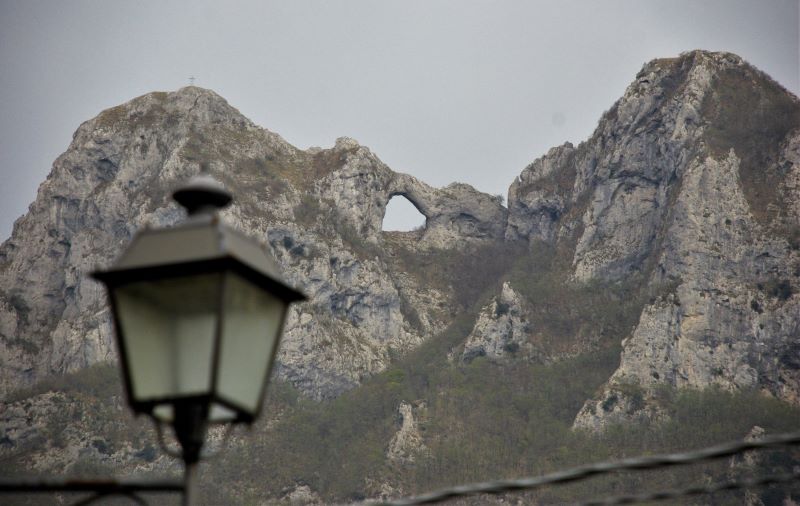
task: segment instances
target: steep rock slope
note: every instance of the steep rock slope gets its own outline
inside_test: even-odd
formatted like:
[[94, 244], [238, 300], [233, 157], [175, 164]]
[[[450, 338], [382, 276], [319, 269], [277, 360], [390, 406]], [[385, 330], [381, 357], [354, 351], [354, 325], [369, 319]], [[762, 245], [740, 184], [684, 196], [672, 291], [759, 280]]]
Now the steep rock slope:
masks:
[[[0, 249], [0, 387], [4, 392], [113, 357], [108, 314], [100, 288], [84, 275], [97, 265], [107, 265], [145, 222], [163, 227], [180, 219], [180, 210], [167, 198], [172, 187], [203, 169], [223, 181], [239, 199], [225, 217], [265, 243], [283, 267], [289, 280], [310, 294], [311, 301], [292, 310], [279, 360], [278, 374], [314, 398], [332, 398], [387, 367], [392, 357], [408, 352], [449, 326], [456, 316], [484, 297], [474, 328], [454, 350], [465, 358], [486, 353], [499, 361], [523, 358], [545, 363], [623, 341], [620, 365], [601, 394], [578, 413], [576, 427], [598, 428], [610, 421], [631, 419], [656, 408], [658, 386], [756, 388], [796, 404], [800, 390], [798, 371], [800, 254], [800, 106], [796, 98], [733, 54], [696, 51], [648, 63], [584, 144], [555, 147], [524, 170], [509, 188], [508, 210], [495, 198], [458, 183], [438, 189], [386, 167], [375, 155], [352, 139], [340, 138], [332, 149], [298, 150], [273, 133], [256, 126], [212, 92], [191, 86], [172, 93], [151, 93], [105, 112], [80, 126], [68, 150], [55, 163], [35, 202]], [[547, 264], [511, 269], [501, 266], [480, 281], [430, 275], [451, 259], [482, 247], [509, 254], [517, 264], [528, 259], [517, 243], [552, 247], [563, 268], [545, 286], [569, 286], [571, 293], [620, 285], [650, 299], [638, 309], [633, 329], [595, 328], [583, 321], [551, 334], [539, 324], [557, 310], [581, 318], [573, 306], [553, 306], [523, 290], [531, 271], [550, 269]], [[424, 230], [406, 235], [380, 232], [386, 205], [394, 195], [405, 195], [428, 219]]]
[[510, 188], [508, 236], [568, 245], [573, 250], [573, 279], [578, 282], [611, 281], [640, 278], [655, 299], [641, 313], [639, 324], [624, 343], [621, 364], [601, 398], [584, 406], [575, 423], [580, 427], [600, 427], [605, 421], [624, 419], [638, 409], [614, 409], [616, 401], [623, 405], [627, 385], [644, 389], [649, 397], [658, 385], [702, 388], [713, 384], [732, 389], [758, 388], [794, 403], [798, 402], [798, 343], [800, 339], [800, 299], [794, 294], [800, 273], [798, 201], [800, 102], [776, 83], [732, 54], [695, 51], [674, 59], [656, 60], [645, 66], [623, 96], [604, 116], [591, 139], [577, 147], [568, 144], [554, 149], [525, 169]]
[[392, 269], [381, 256], [381, 224], [387, 203], [393, 195], [405, 195], [427, 216], [427, 227], [413, 245], [419, 248], [461, 248], [465, 244], [502, 237], [506, 212], [498, 200], [459, 183], [437, 190], [407, 175], [395, 173], [352, 139], [341, 138], [332, 149], [297, 150], [275, 134], [254, 125], [213, 92], [190, 86], [173, 93], [152, 93], [106, 111], [79, 127], [68, 150], [58, 158], [27, 214], [16, 223], [12, 236], [0, 249], [0, 391], [28, 385], [44, 377], [69, 372], [113, 357], [108, 314], [102, 290], [85, 275], [98, 265], [106, 265], [126, 246], [136, 229], [144, 225], [165, 226], [179, 220], [181, 211], [169, 199], [170, 190], [191, 175], [205, 169], [224, 182], [238, 198], [225, 217], [270, 247], [291, 281], [310, 295], [310, 302], [292, 310], [279, 363], [279, 373], [316, 398], [334, 395], [357, 384], [361, 378], [385, 368], [390, 352], [406, 351], [446, 324], [449, 313], [436, 308], [447, 304], [448, 296]]
[[526, 312], [520, 295], [516, 293], [507, 281], [502, 287], [500, 294], [482, 309], [470, 334], [466, 339], [461, 357], [461, 361], [468, 362], [475, 358], [484, 356], [493, 359], [500, 359], [508, 356], [523, 357], [537, 359], [537, 351], [530, 342], [531, 324], [525, 318]]
[[[684, 411], [695, 412], [691, 389], [717, 385], [771, 409], [788, 427], [796, 411], [750, 392], [756, 390], [798, 406], [800, 360], [800, 105], [796, 98], [733, 54], [697, 51], [648, 63], [585, 143], [556, 147], [525, 169], [510, 187], [507, 210], [495, 198], [458, 183], [437, 189], [388, 168], [368, 149], [345, 137], [329, 149], [297, 150], [275, 134], [254, 125], [214, 93], [194, 87], [143, 96], [83, 124], [8, 241], [0, 247], [0, 385], [5, 393], [48, 376], [81, 369], [72, 391], [52, 393], [48, 384], [0, 403], [0, 465], [61, 474], [91, 462], [122, 472], [168, 472], [175, 467], [155, 449], [153, 435], [126, 418], [113, 371], [83, 367], [114, 358], [103, 294], [84, 274], [97, 265], [107, 265], [143, 224], [169, 225], [182, 217], [167, 195], [178, 182], [207, 169], [239, 197], [224, 218], [264, 242], [292, 281], [312, 298], [293, 310], [279, 357], [278, 375], [323, 404], [298, 399], [283, 383], [258, 433], [233, 438], [231, 460], [215, 469], [232, 473], [206, 489], [250, 503], [267, 497], [301, 502], [338, 501], [411, 492], [416, 481], [438, 486], [438, 475], [460, 479], [552, 470], [538, 462], [567, 465], [561, 456], [588, 440], [592, 458], [599, 446], [568, 426], [597, 430], [616, 422], [664, 420], [675, 406], [665, 408], [664, 393], [684, 398]], [[427, 218], [425, 229], [411, 233], [380, 232], [386, 205], [393, 195], [405, 195]], [[475, 461], [483, 464], [481, 476], [472, 476]], [[294, 456], [275, 465], [274, 454]], [[346, 451], [349, 465], [338, 465]]]

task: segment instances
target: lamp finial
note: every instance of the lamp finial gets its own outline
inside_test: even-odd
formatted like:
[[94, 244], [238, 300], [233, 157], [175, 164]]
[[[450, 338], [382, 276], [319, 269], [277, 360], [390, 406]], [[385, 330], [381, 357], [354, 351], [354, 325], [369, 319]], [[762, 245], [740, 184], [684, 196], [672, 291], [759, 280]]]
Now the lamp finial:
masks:
[[174, 191], [172, 195], [173, 199], [186, 209], [190, 216], [202, 212], [215, 211], [223, 208], [230, 204], [232, 200], [232, 195], [217, 181], [209, 175], [197, 175], [191, 179], [184, 185]]

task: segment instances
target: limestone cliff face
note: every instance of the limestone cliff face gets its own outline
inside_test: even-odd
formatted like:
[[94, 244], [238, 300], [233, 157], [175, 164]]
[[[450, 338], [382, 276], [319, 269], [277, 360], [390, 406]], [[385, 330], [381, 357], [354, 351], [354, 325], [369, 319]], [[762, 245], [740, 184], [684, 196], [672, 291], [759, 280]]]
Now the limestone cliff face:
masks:
[[578, 427], [598, 428], [608, 421], [634, 418], [642, 413], [643, 405], [630, 399], [631, 384], [644, 390], [646, 399], [655, 386], [755, 388], [795, 403], [798, 399], [798, 344], [800, 340], [800, 299], [795, 293], [800, 280], [798, 245], [798, 137], [800, 133], [800, 105], [797, 98], [732, 54], [695, 51], [674, 59], [653, 61], [645, 66], [623, 96], [603, 117], [592, 138], [577, 147], [568, 144], [554, 149], [525, 169], [510, 188], [508, 237], [564, 244], [573, 251], [573, 280], [581, 284], [595, 280], [616, 281], [640, 276], [656, 299], [644, 308], [637, 327], [623, 342], [622, 362], [599, 399], [587, 403], [575, 421]]
[[[313, 194], [322, 202], [330, 201], [334, 204], [344, 222], [349, 224], [366, 241], [377, 244], [381, 242], [381, 229], [386, 205], [392, 197], [399, 195], [406, 197], [426, 218], [426, 225], [419, 242], [420, 248], [450, 248], [458, 245], [459, 241], [474, 239], [497, 240], [503, 238], [507, 212], [497, 197], [482, 193], [465, 184], [455, 183], [438, 190], [408, 175], [393, 172], [365, 148], [352, 139], [339, 138], [333, 151], [339, 154], [340, 168], [315, 183]], [[317, 157], [328, 157], [327, 163], [337, 163], [327, 152], [318, 152]]]
[[387, 450], [387, 459], [395, 464], [412, 464], [419, 456], [423, 456], [429, 452], [423, 441], [419, 428], [420, 417], [424, 416], [425, 408], [425, 403], [417, 403], [413, 405], [403, 401], [398, 408], [398, 421], [399, 427], [390, 440]]
[[[733, 54], [697, 51], [647, 63], [623, 96], [602, 118], [590, 140], [556, 147], [524, 169], [510, 187], [507, 210], [498, 199], [460, 183], [438, 189], [386, 167], [371, 151], [351, 139], [340, 138], [333, 148], [300, 150], [252, 123], [213, 92], [194, 87], [146, 95], [101, 114], [80, 126], [68, 150], [58, 159], [28, 213], [16, 223], [12, 237], [0, 247], [0, 393], [115, 356], [103, 292], [84, 275], [98, 265], [107, 266], [145, 222], [164, 227], [182, 218], [167, 196], [177, 184], [204, 168], [219, 179], [238, 197], [224, 217], [265, 244], [281, 264], [289, 281], [306, 292], [311, 300], [292, 309], [279, 359], [278, 374], [315, 398], [333, 397], [388, 366], [391, 357], [407, 352], [447, 327], [460, 310], [457, 289], [406, 269], [395, 259], [408, 253], [411, 264], [427, 255], [451, 255], [475, 246], [519, 243], [552, 245], [565, 260], [570, 287], [633, 283], [650, 295], [633, 329], [610, 337], [623, 344], [620, 365], [598, 398], [588, 401], [575, 420], [578, 427], [599, 428], [610, 421], [657, 415], [648, 400], [657, 386], [755, 388], [794, 403], [800, 402], [800, 203], [800, 105], [798, 99]], [[483, 353], [493, 358], [550, 361], [531, 345], [531, 308], [541, 301], [527, 300], [515, 288], [516, 279], [498, 279], [458, 352], [463, 360]], [[398, 236], [380, 232], [386, 205], [395, 194], [407, 197], [427, 218], [425, 230]]]
[[415, 244], [420, 248], [453, 248], [472, 241], [498, 240], [504, 234], [505, 210], [497, 199], [460, 184], [437, 190], [409, 176], [393, 172], [372, 153], [351, 139], [340, 139], [332, 149], [300, 151], [275, 134], [254, 125], [213, 92], [189, 86], [173, 93], [153, 93], [106, 111], [80, 126], [68, 150], [58, 158], [27, 214], [16, 223], [11, 238], [0, 247], [0, 392], [30, 384], [44, 377], [65, 373], [114, 356], [104, 292], [86, 276], [95, 267], [108, 265], [142, 225], [168, 226], [181, 218], [181, 211], [168, 199], [172, 188], [203, 168], [222, 181], [238, 197], [224, 217], [266, 245], [279, 260], [289, 280], [308, 294], [311, 301], [292, 310], [280, 356], [279, 373], [315, 398], [334, 395], [357, 384], [364, 377], [386, 368], [390, 352], [409, 350], [447, 323], [431, 311], [430, 300], [446, 301], [449, 297], [393, 270], [382, 257], [381, 223], [390, 197], [403, 194], [427, 216], [428, 226]]
[[[66, 372], [100, 360], [108, 360], [112, 353], [109, 337], [108, 317], [100, 288], [86, 279], [86, 274], [99, 263], [110, 261], [137, 228], [147, 222], [165, 224], [177, 218], [177, 210], [166, 206], [165, 183], [186, 171], [179, 154], [188, 136], [189, 125], [196, 120], [223, 122], [233, 110], [222, 103], [189, 92], [169, 97], [165, 94], [152, 94], [105, 113], [81, 126], [75, 133], [70, 148], [56, 160], [52, 172], [39, 189], [38, 195], [27, 214], [16, 222], [12, 235], [0, 248], [0, 350], [2, 390], [30, 383], [46, 375]], [[250, 123], [236, 118], [242, 128], [256, 130]], [[127, 133], [120, 136], [119, 126], [124, 120]], [[185, 115], [185, 120], [179, 121], [177, 111]], [[172, 128], [159, 128], [169, 121]]]
[[[719, 161], [711, 158], [691, 164], [684, 176], [683, 187], [674, 206], [669, 235], [657, 267], [676, 279], [674, 292], [646, 307], [632, 336], [624, 341], [620, 366], [600, 400], [587, 403], [576, 421], [578, 425], [595, 427], [594, 415], [609, 397], [617, 395], [615, 385], [633, 383], [649, 391], [658, 384], [699, 388], [715, 385], [730, 389], [756, 388], [793, 403], [798, 403], [798, 343], [800, 339], [800, 302], [796, 294], [798, 253], [784, 238], [771, 234], [755, 221], [741, 189], [737, 175], [739, 160], [732, 151], [727, 159]], [[789, 170], [798, 171], [795, 164]]]
[[509, 282], [503, 284], [499, 295], [483, 308], [477, 319], [472, 331], [466, 340], [461, 356], [462, 362], [468, 362], [477, 357], [484, 356], [493, 359], [498, 359], [511, 357], [518, 358], [537, 359], [541, 354], [531, 342], [532, 331], [531, 324], [525, 317], [527, 311], [524, 305], [523, 298], [515, 292]]

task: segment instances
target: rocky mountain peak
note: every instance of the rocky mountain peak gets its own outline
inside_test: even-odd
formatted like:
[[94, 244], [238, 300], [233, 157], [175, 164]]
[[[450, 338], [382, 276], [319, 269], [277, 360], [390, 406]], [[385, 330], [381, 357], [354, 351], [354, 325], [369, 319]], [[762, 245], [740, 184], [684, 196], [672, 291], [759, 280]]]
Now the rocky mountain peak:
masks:
[[[0, 247], [0, 355], [3, 365], [0, 387], [6, 390], [114, 357], [102, 292], [83, 273], [112, 260], [141, 224], [168, 225], [182, 216], [168, 196], [178, 182], [206, 169], [238, 196], [224, 216], [271, 248], [290, 280], [311, 295], [311, 301], [291, 314], [279, 369], [284, 378], [315, 397], [334, 396], [387, 366], [395, 354], [407, 352], [450, 324], [455, 310], [445, 309], [460, 297], [451, 280], [432, 284], [430, 275], [413, 271], [426, 261], [480, 248], [544, 244], [557, 251], [570, 272], [564, 282], [576, 287], [592, 283], [638, 283], [654, 296], [633, 332], [627, 335], [616, 380], [696, 386], [712, 383], [734, 388], [757, 384], [786, 399], [795, 394], [796, 371], [787, 355], [795, 337], [800, 208], [799, 100], [734, 54], [696, 51], [647, 63], [586, 142], [557, 146], [525, 168], [510, 186], [507, 209], [500, 200], [459, 182], [437, 189], [413, 177], [392, 171], [372, 151], [344, 136], [330, 149], [297, 150], [278, 135], [253, 124], [215, 92], [192, 86], [168, 93], [151, 93], [105, 111], [79, 127], [68, 150], [57, 159], [28, 214], [17, 222], [12, 237]], [[479, 354], [517, 356], [546, 361], [529, 342], [536, 330], [528, 317], [535, 301], [523, 300], [511, 278], [483, 308], [466, 347]], [[381, 232], [387, 203], [396, 195], [404, 196], [427, 218], [424, 229], [401, 236]], [[668, 358], [656, 366], [649, 362], [655, 346]], [[771, 358], [756, 352], [769, 340]], [[730, 344], [726, 335], [744, 336]]]
[[[450, 296], [425, 288], [421, 280], [404, 278], [384, 262], [382, 223], [386, 205], [395, 194], [408, 197], [427, 218], [427, 225], [410, 246], [415, 249], [460, 248], [472, 243], [492, 241], [502, 236], [506, 212], [498, 200], [464, 184], [436, 189], [410, 176], [392, 171], [369, 149], [346, 137], [338, 139], [333, 148], [301, 151], [275, 134], [255, 125], [213, 91], [191, 86], [170, 93], [154, 92], [105, 111], [79, 127], [68, 150], [57, 159], [28, 214], [17, 222], [12, 237], [0, 247], [0, 392], [113, 358], [108, 312], [101, 289], [85, 273], [112, 261], [142, 225], [165, 226], [181, 219], [182, 212], [169, 198], [176, 185], [203, 170], [224, 183], [236, 197], [224, 217], [266, 244], [279, 259], [289, 278], [312, 295], [314, 310], [298, 308], [290, 318], [280, 371], [297, 386], [317, 397], [334, 395], [387, 366], [389, 355], [416, 345], [429, 333], [445, 324], [440, 310], [415, 300], [422, 291], [430, 301]], [[309, 320], [312, 312], [324, 316]]]
[[[655, 245], [652, 234], [662, 226], [665, 213], [670, 207], [670, 194], [679, 188], [685, 169], [692, 160], [706, 155], [724, 159], [732, 148], [740, 160], [739, 177], [745, 179], [744, 192], [758, 220], [772, 222], [783, 219], [778, 211], [787, 200], [779, 194], [781, 175], [775, 172], [779, 146], [789, 141], [789, 133], [797, 127], [800, 106], [797, 99], [765, 75], [733, 54], [693, 51], [676, 58], [655, 60], [645, 65], [625, 94], [602, 118], [592, 138], [576, 147], [569, 143], [553, 149], [524, 169], [509, 190], [509, 222], [505, 237], [551, 242], [576, 241], [575, 254], [576, 279], [588, 280], [595, 277], [614, 278], [628, 275], [631, 267], [641, 268], [643, 259], [649, 258]], [[642, 197], [657, 203], [647, 209], [630, 209], [626, 204]], [[614, 233], [609, 226], [625, 235], [618, 240], [609, 240]], [[632, 228], [618, 227], [626, 220]], [[615, 220], [612, 226], [610, 220], [597, 220], [602, 216]]]
[[354, 139], [349, 137], [344, 136], [336, 139], [334, 149], [338, 151], [346, 151], [353, 150], [357, 149], [361, 147], [358, 141]]
[[[655, 60], [646, 64], [622, 96], [603, 116], [592, 137], [576, 147], [570, 144], [556, 147], [524, 169], [509, 191], [509, 217], [505, 238], [549, 243], [572, 255], [572, 279], [576, 282], [642, 280], [657, 300], [644, 308], [638, 326], [624, 343], [621, 366], [612, 378], [610, 387], [597, 403], [588, 403], [577, 419], [578, 426], [597, 427], [642, 409], [619, 392], [632, 383], [647, 390], [661, 384], [699, 388], [713, 384], [732, 389], [760, 387], [782, 398], [795, 399], [796, 369], [783, 359], [800, 336], [796, 317], [786, 318], [786, 311], [797, 312], [796, 286], [800, 229], [797, 207], [799, 171], [800, 101], [769, 77], [733, 54], [693, 51], [674, 58]], [[778, 293], [766, 286], [784, 286], [777, 299], [764, 293]], [[610, 398], [620, 400], [611, 410]]]
[[[290, 282], [308, 294], [310, 301], [292, 308], [278, 359], [277, 376], [306, 396], [333, 404], [299, 403], [289, 387], [268, 425], [288, 424], [287, 433], [297, 435], [296, 416], [308, 408], [321, 433], [344, 437], [341, 448], [367, 449], [351, 462], [369, 462], [362, 478], [375, 495], [397, 494], [405, 478], [419, 475], [415, 466], [463, 446], [492, 451], [499, 440], [515, 451], [543, 434], [561, 458], [568, 425], [597, 431], [615, 423], [656, 422], [668, 416], [660, 393], [687, 390], [755, 391], [798, 406], [800, 402], [800, 101], [734, 54], [694, 51], [647, 63], [585, 142], [556, 146], [522, 170], [509, 188], [508, 203], [458, 182], [439, 189], [387, 167], [371, 149], [343, 136], [330, 148], [296, 149], [277, 135], [253, 124], [214, 92], [195, 87], [148, 94], [111, 109], [82, 124], [9, 239], [0, 248], [0, 393], [115, 358], [103, 291], [85, 273], [111, 262], [143, 224], [170, 225], [183, 216], [168, 196], [178, 183], [204, 170], [223, 182], [237, 199], [222, 217], [269, 248]], [[116, 448], [89, 434], [88, 424], [121, 410], [118, 396], [100, 417], [88, 413], [101, 402], [81, 390], [79, 399], [51, 392], [7, 403], [0, 452], [42, 469], [62, 469], [86, 454], [118, 467], [163, 466], [152, 447], [144, 452], [127, 443]], [[382, 232], [387, 202], [403, 195], [427, 218], [424, 228], [410, 232]], [[302, 501], [321, 500], [318, 481], [296, 481], [294, 470], [273, 496]], [[43, 440], [64, 427], [44, 422], [59, 412], [75, 421], [64, 449]], [[240, 461], [253, 462], [262, 478], [260, 454], [275, 454], [276, 447], [254, 447], [250, 439]], [[294, 456], [315, 455], [310, 477], [327, 456], [303, 438], [283, 438], [306, 444]], [[371, 464], [383, 458], [390, 471], [382, 478]], [[487, 411], [503, 419], [493, 434]], [[454, 460], [473, 462], [458, 450]], [[518, 454], [512, 466], [531, 460]]]

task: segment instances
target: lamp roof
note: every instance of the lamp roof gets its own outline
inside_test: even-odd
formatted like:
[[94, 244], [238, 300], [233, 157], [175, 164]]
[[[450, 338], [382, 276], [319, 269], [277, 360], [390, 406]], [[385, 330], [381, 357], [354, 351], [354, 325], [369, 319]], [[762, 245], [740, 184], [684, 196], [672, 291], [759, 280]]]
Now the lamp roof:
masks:
[[287, 302], [305, 300], [305, 296], [286, 284], [281, 275], [278, 265], [258, 243], [232, 228], [222, 223], [218, 216], [211, 214], [199, 214], [174, 227], [155, 229], [147, 228], [137, 233], [129, 246], [109, 269], [92, 273], [93, 277], [108, 284], [118, 284], [150, 278], [172, 277], [183, 273], [192, 274], [212, 271], [228, 267], [242, 272], [247, 279], [272, 291]]
[[232, 200], [232, 196], [224, 187], [224, 186], [208, 174], [201, 174], [192, 178], [185, 184], [174, 191], [172, 195], [174, 200], [186, 209], [190, 216], [205, 211], [213, 212], [229, 205]]

